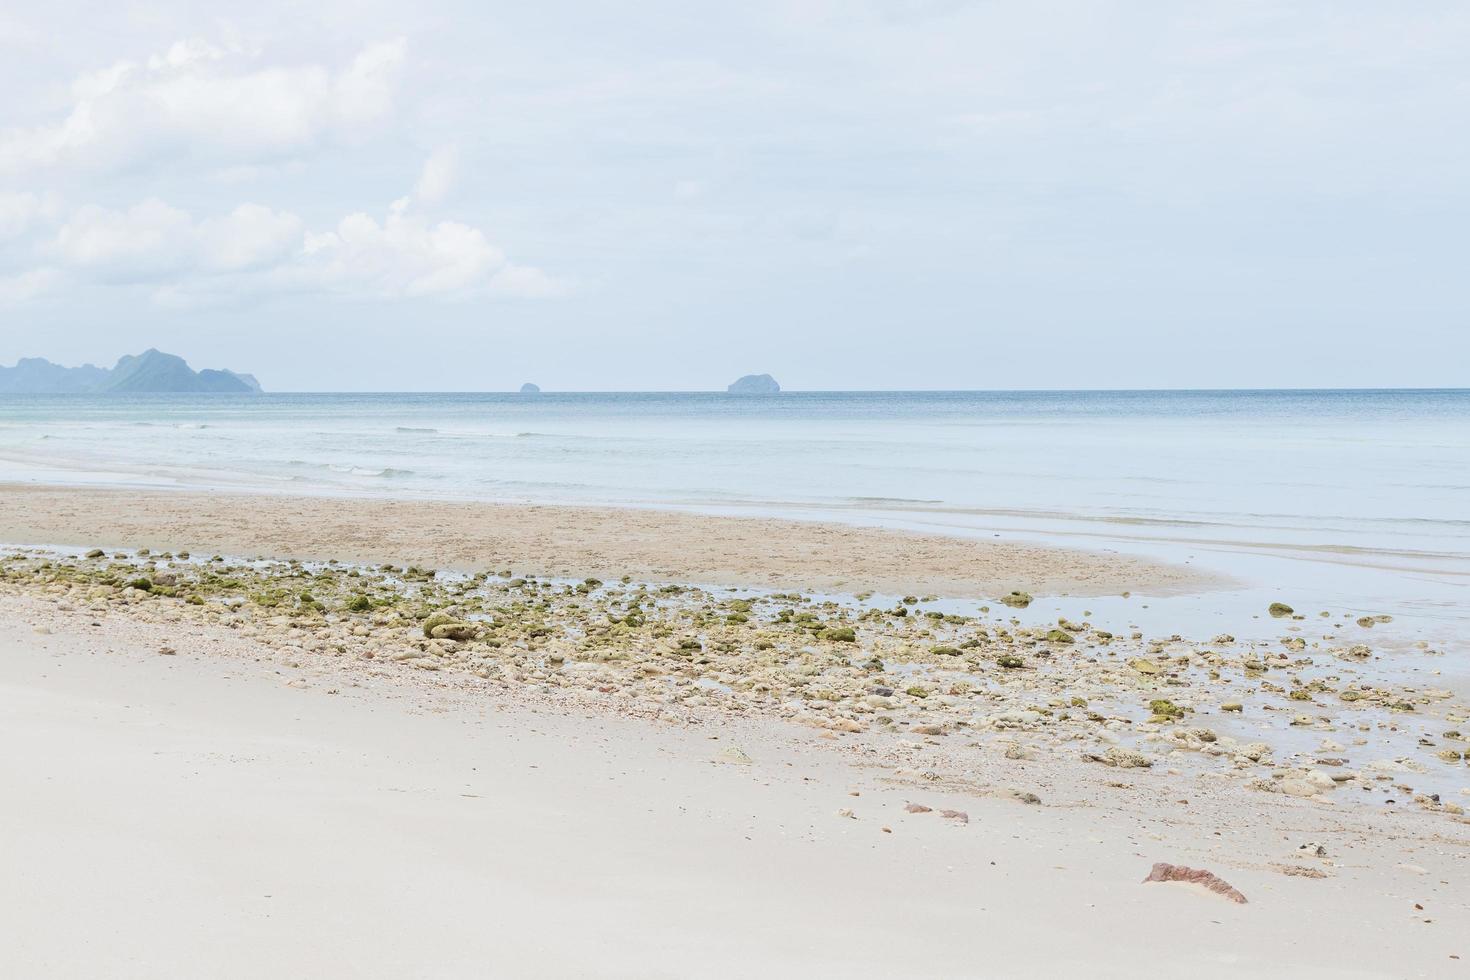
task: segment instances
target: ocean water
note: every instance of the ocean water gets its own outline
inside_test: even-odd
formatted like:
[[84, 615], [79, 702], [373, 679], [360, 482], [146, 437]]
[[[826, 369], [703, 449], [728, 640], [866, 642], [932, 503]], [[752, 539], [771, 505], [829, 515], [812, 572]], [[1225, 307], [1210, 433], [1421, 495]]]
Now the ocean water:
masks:
[[1239, 602], [1284, 589], [1328, 602], [1395, 606], [1463, 630], [1470, 614], [1470, 390], [1278, 391], [800, 393], [752, 398], [713, 393], [438, 394], [268, 394], [260, 396], [0, 396], [0, 480], [668, 507], [723, 513], [761, 513], [1116, 549], [1200, 564], [1240, 578]]

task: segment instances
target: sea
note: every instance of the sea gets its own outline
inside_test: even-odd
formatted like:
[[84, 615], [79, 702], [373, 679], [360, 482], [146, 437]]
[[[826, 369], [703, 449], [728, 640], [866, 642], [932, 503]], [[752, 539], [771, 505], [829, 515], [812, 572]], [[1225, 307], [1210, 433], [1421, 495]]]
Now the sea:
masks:
[[[199, 488], [274, 493], [611, 505], [832, 521], [1147, 555], [1202, 567], [1228, 582], [1208, 597], [1094, 597], [1083, 611], [1147, 628], [1209, 629], [1263, 621], [1264, 604], [1277, 599], [1335, 617], [1392, 614], [1398, 642], [1465, 648], [1470, 642], [1470, 390], [787, 392], [767, 397], [710, 393], [362, 393], [230, 395], [0, 396], [0, 482]], [[1063, 598], [1039, 605], [1038, 615], [1079, 612]]]

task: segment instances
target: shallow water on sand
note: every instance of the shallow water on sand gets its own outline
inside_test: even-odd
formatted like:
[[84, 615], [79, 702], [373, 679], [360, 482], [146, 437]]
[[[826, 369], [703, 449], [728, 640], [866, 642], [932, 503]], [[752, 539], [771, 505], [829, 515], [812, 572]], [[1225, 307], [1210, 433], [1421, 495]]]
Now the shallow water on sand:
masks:
[[260, 396], [0, 396], [0, 479], [61, 483], [228, 488], [283, 492], [607, 504], [794, 516], [1143, 553], [1227, 572], [1241, 583], [1204, 603], [1179, 598], [1117, 603], [1116, 615], [1235, 632], [1278, 597], [1306, 609], [1395, 614], [1399, 638], [1463, 643], [1470, 627], [1470, 390], [1402, 391], [785, 393], [767, 398], [704, 393], [448, 394], [271, 394]]

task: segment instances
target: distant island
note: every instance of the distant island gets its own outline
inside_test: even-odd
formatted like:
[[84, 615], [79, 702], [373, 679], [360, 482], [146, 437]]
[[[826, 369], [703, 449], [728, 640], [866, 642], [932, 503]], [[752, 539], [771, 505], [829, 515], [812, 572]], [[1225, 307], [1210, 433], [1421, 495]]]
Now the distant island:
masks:
[[196, 372], [179, 356], [150, 349], [141, 354], [123, 356], [111, 370], [89, 364], [69, 368], [42, 358], [21, 358], [14, 367], [0, 366], [0, 394], [145, 393], [258, 393], [263, 389], [253, 375], [222, 369], [204, 369]]
[[727, 392], [738, 394], [775, 394], [781, 391], [780, 385], [770, 374], [760, 374], [758, 375], [746, 375], [727, 386]]
[[521, 394], [541, 394], [541, 389], [536, 383], [526, 382], [521, 386], [519, 390]]

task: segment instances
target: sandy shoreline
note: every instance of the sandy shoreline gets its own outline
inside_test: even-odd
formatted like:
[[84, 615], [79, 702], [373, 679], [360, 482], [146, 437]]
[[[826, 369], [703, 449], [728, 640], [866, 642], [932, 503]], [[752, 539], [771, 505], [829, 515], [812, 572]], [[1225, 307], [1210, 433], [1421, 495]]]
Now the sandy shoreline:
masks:
[[[1432, 651], [1357, 653], [1379, 634], [1348, 617], [1267, 616], [1275, 635], [1242, 641], [1109, 632], [1089, 621], [1022, 622], [1011, 608], [951, 615], [926, 602], [854, 601], [658, 585], [662, 581], [990, 596], [1018, 587], [1063, 592], [1201, 588], [1195, 572], [1118, 556], [819, 525], [634, 511], [0, 487], [0, 539], [134, 550], [128, 554], [0, 550], [0, 739], [0, 780], [8, 787], [0, 912], [20, 940], [0, 947], [0, 975], [56, 977], [343, 977], [1138, 976], [1406, 977], [1453, 973], [1470, 955], [1470, 771], [1462, 755], [1470, 694], [1449, 690]], [[1248, 896], [1243, 906], [1189, 885], [1142, 883], [1155, 861], [1210, 870]], [[208, 560], [213, 553], [481, 569], [481, 575], [440, 575], [339, 564]], [[531, 572], [607, 582], [538, 582]]]
[[164, 550], [371, 563], [389, 562], [461, 570], [512, 570], [540, 575], [674, 581], [776, 589], [888, 593], [990, 598], [1019, 588], [1038, 594], [1106, 595], [1124, 592], [1157, 595], [1193, 592], [1221, 586], [1224, 580], [1203, 571], [1120, 554], [821, 523], [630, 509], [86, 488], [0, 484], [0, 540], [4, 543]]
[[[0, 738], [25, 749], [0, 755], [0, 777], [7, 785], [4, 915], [12, 937], [0, 952], [6, 975], [64, 977], [439, 976], [633, 977], [836, 976], [1126, 976], [1165, 971], [1197, 976], [1392, 977], [1441, 975], [1470, 953], [1466, 838], [1419, 812], [1369, 813], [1272, 796], [1245, 811], [1229, 789], [1205, 780], [1166, 789], [1163, 773], [1093, 771], [1053, 757], [1029, 761], [1019, 775], [1046, 795], [1041, 806], [900, 772], [856, 746], [790, 727], [707, 714], [655, 723], [545, 699], [531, 689], [490, 693], [443, 676], [320, 657], [304, 663], [223, 627], [140, 622], [127, 615], [12, 595], [0, 598]], [[1155, 860], [1209, 868], [1246, 893], [1245, 906], [1180, 885], [1140, 883]], [[731, 745], [749, 754], [749, 766], [717, 761]], [[1304, 859], [1298, 845], [1321, 842], [1329, 857]], [[946, 806], [966, 812], [967, 824], [938, 815]], [[1283, 873], [1281, 867], [1309, 868], [1322, 878]], [[936, 809], [907, 814], [910, 800]]]

